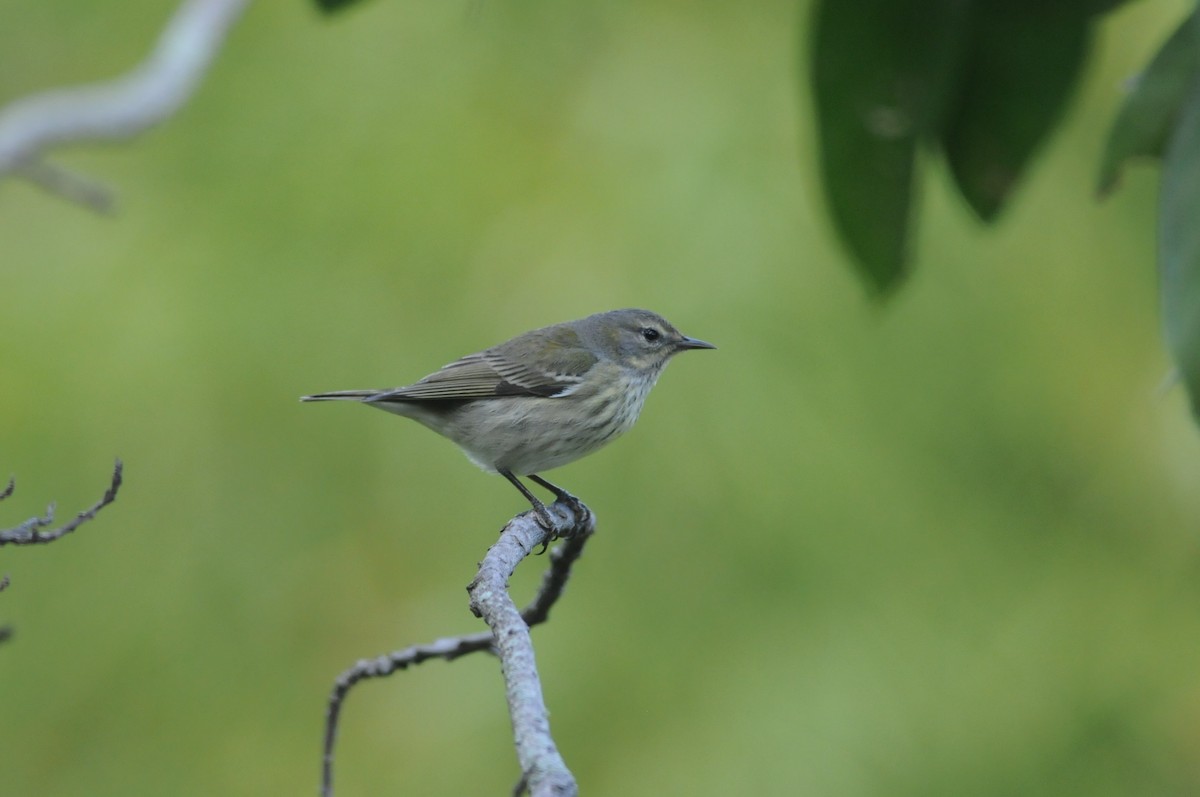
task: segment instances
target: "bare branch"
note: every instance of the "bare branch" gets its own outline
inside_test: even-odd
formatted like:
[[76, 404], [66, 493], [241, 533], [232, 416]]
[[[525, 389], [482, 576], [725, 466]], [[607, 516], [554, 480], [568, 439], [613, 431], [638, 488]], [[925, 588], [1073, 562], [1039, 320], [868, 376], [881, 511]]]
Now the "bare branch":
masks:
[[[40, 531], [53, 522], [53, 504], [48, 508], [45, 516], [31, 518], [15, 528], [0, 530], [0, 546], [7, 544], [19, 545], [45, 543], [61, 538], [92, 518], [104, 507], [114, 500], [122, 482], [123, 464], [119, 458], [115, 463], [111, 485], [99, 502], [89, 509], [81, 513], [73, 520], [60, 528], [47, 532]], [[10, 477], [8, 484], [0, 493], [0, 502], [12, 495], [15, 489], [15, 477]], [[0, 626], [0, 645], [12, 637], [13, 631], [11, 626]], [[0, 578], [0, 593], [9, 587], [10, 579], [5, 575]]]
[[[0, 645], [11, 638], [13, 631], [10, 625], [0, 626]], [[0, 592], [3, 592], [10, 584], [9, 576], [5, 575], [0, 578]], [[2, 494], [0, 494], [0, 498], [5, 497], [11, 494], [13, 485], [10, 479], [9, 489]]]
[[13, 173], [24, 178], [43, 190], [103, 215], [109, 215], [115, 211], [116, 199], [111, 189], [104, 184], [55, 164], [36, 160], [18, 164]]
[[66, 171], [36, 165], [49, 148], [75, 142], [120, 140], [130, 138], [174, 114], [190, 97], [218, 51], [230, 27], [250, 0], [184, 0], [164, 29], [153, 51], [143, 62], [125, 75], [107, 82], [48, 91], [14, 101], [0, 111], [0, 177], [17, 173], [56, 193], [94, 207], [107, 207], [112, 203], [107, 191]]
[[[74, 519], [60, 528], [44, 531], [42, 529], [52, 524], [54, 519], [54, 504], [49, 506], [45, 515], [41, 517], [33, 517], [16, 527], [8, 529], [0, 529], [0, 546], [8, 544], [21, 545], [40, 544], [54, 541], [72, 532], [82, 524], [94, 518], [98, 512], [114, 500], [123, 481], [123, 463], [118, 459], [115, 463], [111, 484], [101, 499], [89, 509], [79, 513]], [[10, 487], [4, 492], [4, 497], [11, 494], [13, 485], [10, 479]]]
[[[338, 677], [328, 702], [323, 754], [322, 797], [331, 797], [334, 748], [342, 705], [350, 689], [360, 681], [385, 676], [435, 658], [449, 661], [477, 651], [487, 651], [501, 656], [507, 680], [510, 667], [504, 666], [504, 648], [495, 646], [496, 626], [489, 622], [492, 631], [443, 638], [426, 645], [415, 645], [370, 659], [361, 660]], [[557, 502], [549, 508], [559, 522], [558, 533], [565, 541], [550, 552], [550, 563], [533, 601], [516, 617], [529, 646], [528, 655], [532, 662], [532, 647], [527, 628], [548, 620], [550, 609], [562, 593], [574, 563], [582, 553], [584, 544], [594, 531], [594, 517], [585, 505], [576, 501], [572, 503]], [[523, 550], [501, 581], [500, 590], [515, 613], [515, 607], [506, 593], [507, 579], [518, 562], [549, 537], [528, 512], [513, 519], [501, 532], [501, 540], [487, 553], [476, 578], [467, 589], [472, 595], [472, 610], [481, 617], [474, 595], [484, 584], [491, 584], [484, 571], [495, 558], [495, 552], [509, 537], [514, 541], [502, 549], [505, 554]], [[510, 695], [510, 713], [514, 719], [514, 735], [520, 739], [522, 731], [518, 730], [517, 716], [526, 717], [531, 713], [523, 707], [517, 712]], [[523, 790], [528, 774], [518, 744], [518, 757], [525, 772], [517, 789]], [[536, 688], [536, 698], [541, 705], [540, 687]], [[541, 704], [543, 718], [546, 710]]]
[[[556, 747], [551, 734], [528, 626], [507, 592], [507, 581], [517, 566], [544, 538], [544, 533], [530, 515], [522, 515], [511, 521], [485, 556], [476, 578], [468, 588], [472, 611], [487, 623], [493, 634], [504, 677], [518, 760], [531, 797], [572, 797], [577, 794], [577, 785]], [[594, 516], [576, 501], [574, 507], [559, 501], [553, 508], [567, 524], [568, 533], [560, 536], [587, 537], [594, 533]], [[578, 516], [571, 511], [576, 507], [581, 510]]]
[[336, 680], [328, 702], [323, 745], [321, 796], [329, 797], [333, 794], [332, 783], [335, 745], [342, 705], [350, 689], [362, 680], [387, 676], [393, 673], [435, 658], [451, 661], [463, 655], [491, 648], [492, 636], [488, 631], [476, 634], [440, 639], [426, 645], [415, 645], [370, 659], [362, 659], [341, 674]]

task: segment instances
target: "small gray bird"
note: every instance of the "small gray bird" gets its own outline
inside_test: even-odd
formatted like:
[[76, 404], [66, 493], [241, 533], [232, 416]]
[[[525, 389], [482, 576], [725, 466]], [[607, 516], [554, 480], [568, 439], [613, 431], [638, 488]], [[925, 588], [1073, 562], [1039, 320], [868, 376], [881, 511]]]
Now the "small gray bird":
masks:
[[541, 525], [549, 531], [555, 527], [544, 505], [516, 476], [525, 475], [563, 501], [578, 504], [572, 495], [537, 475], [590, 454], [628, 430], [637, 419], [648, 394], [672, 355], [690, 349], [715, 349], [712, 344], [683, 335], [661, 316], [646, 310], [624, 308], [534, 330], [486, 350], [463, 357], [411, 385], [392, 389], [339, 391], [302, 397], [303, 401], [354, 400], [415, 420], [457, 444], [478, 467], [504, 476], [529, 500]]

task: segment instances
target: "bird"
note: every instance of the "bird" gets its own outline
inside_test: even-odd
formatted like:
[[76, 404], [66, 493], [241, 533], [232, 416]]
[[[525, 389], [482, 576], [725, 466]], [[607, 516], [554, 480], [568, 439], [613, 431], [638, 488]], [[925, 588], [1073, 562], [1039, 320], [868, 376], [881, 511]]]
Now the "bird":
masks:
[[386, 389], [345, 390], [302, 396], [301, 401], [354, 401], [412, 419], [454, 442], [476, 466], [504, 477], [528, 500], [540, 525], [552, 534], [556, 527], [545, 506], [520, 480], [523, 475], [578, 510], [582, 506], [573, 495], [538, 475], [589, 455], [629, 430], [639, 416], [647, 396], [670, 359], [685, 350], [717, 348], [713, 344], [684, 335], [659, 314], [644, 309], [619, 309], [536, 329], [450, 363], [410, 385]]

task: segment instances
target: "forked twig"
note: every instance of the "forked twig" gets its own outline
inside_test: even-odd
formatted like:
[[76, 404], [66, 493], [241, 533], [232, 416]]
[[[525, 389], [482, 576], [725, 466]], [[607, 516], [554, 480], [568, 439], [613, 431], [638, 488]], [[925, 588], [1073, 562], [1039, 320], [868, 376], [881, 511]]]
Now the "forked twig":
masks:
[[[99, 511], [115, 500], [123, 479], [123, 464], [119, 458], [115, 463], [111, 484], [99, 501], [90, 508], [78, 514], [73, 520], [58, 528], [47, 531], [41, 530], [53, 523], [55, 506], [53, 503], [48, 507], [44, 516], [36, 516], [11, 529], [0, 529], [0, 546], [9, 544], [18, 545], [27, 545], [48, 543], [56, 540], [72, 532], [84, 523], [94, 518]], [[15, 484], [14, 480], [10, 479], [8, 486], [0, 495], [0, 501], [12, 494]]]
[[334, 749], [342, 705], [352, 687], [363, 680], [382, 677], [435, 658], [450, 661], [477, 651], [487, 651], [500, 657], [506, 681], [518, 755], [523, 774], [518, 791], [528, 782], [540, 788], [569, 780], [571, 791], [535, 790], [533, 795], [574, 793], [574, 782], [553, 745], [533, 658], [533, 648], [527, 629], [548, 619], [550, 609], [561, 596], [573, 566], [595, 528], [594, 517], [584, 504], [558, 502], [549, 508], [558, 522], [558, 535], [565, 541], [550, 552], [550, 564], [532, 601], [519, 614], [507, 593], [507, 580], [518, 563], [544, 542], [548, 536], [528, 512], [516, 517], [505, 526], [497, 543], [489, 550], [469, 588], [472, 610], [487, 621], [491, 631], [444, 638], [425, 645], [415, 645], [357, 663], [338, 676], [328, 702], [322, 763], [321, 797], [332, 797]]
[[[99, 502], [60, 528], [45, 532], [41, 530], [53, 522], [54, 512], [54, 504], [49, 506], [45, 515], [41, 517], [36, 516], [13, 528], [0, 530], [0, 546], [7, 544], [22, 545], [46, 543], [59, 539], [95, 517], [97, 513], [115, 499], [122, 481], [123, 463], [118, 458], [115, 463], [111, 484]], [[15, 477], [10, 477], [6, 487], [0, 491], [0, 502], [12, 495], [15, 489]], [[11, 638], [13, 631], [11, 626], [0, 626], [0, 645]], [[9, 586], [10, 581], [8, 575], [0, 576], [0, 593]]]

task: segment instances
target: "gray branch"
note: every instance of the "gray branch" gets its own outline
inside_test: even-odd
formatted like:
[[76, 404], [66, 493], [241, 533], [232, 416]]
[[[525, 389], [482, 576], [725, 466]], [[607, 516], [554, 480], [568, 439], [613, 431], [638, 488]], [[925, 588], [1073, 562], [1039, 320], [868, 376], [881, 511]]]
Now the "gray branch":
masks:
[[[468, 587], [472, 612], [484, 620], [492, 631], [504, 678], [518, 761], [522, 772], [522, 782], [532, 797], [575, 797], [578, 786], [553, 742], [528, 626], [507, 591], [508, 581], [518, 564], [545, 540], [545, 532], [529, 513], [514, 518], [503, 530], [499, 539], [487, 552], [475, 579]], [[559, 501], [549, 508], [560, 525], [559, 536], [586, 538], [594, 532], [594, 516], [580, 503], [569, 504]]]
[[[5, 625], [0, 627], [0, 643], [7, 641], [12, 635], [12, 630], [11, 626]], [[9, 587], [9, 576], [5, 575], [0, 578], [0, 593]], [[0, 495], [0, 497], [6, 497], [11, 493], [11, 489], [7, 494]]]
[[363, 680], [385, 676], [435, 658], [450, 661], [473, 652], [487, 651], [501, 658], [519, 763], [523, 772], [517, 793], [528, 787], [534, 797], [576, 795], [576, 784], [552, 741], [528, 627], [547, 621], [551, 607], [561, 597], [572, 567], [595, 528], [594, 516], [583, 503], [559, 501], [549, 508], [557, 523], [556, 534], [565, 541], [550, 552], [550, 566], [544, 574], [535, 598], [519, 613], [507, 592], [507, 580], [521, 560], [549, 538], [528, 511], [514, 518], [503, 529], [499, 540], [487, 553], [468, 589], [472, 611], [489, 625], [490, 631], [440, 639], [428, 645], [416, 645], [373, 658], [361, 660], [338, 677], [329, 700], [326, 722], [321, 795], [331, 797], [335, 743], [341, 708], [351, 688]]
[[[21, 545], [47, 543], [59, 539], [95, 517], [101, 509], [114, 501], [122, 481], [123, 463], [118, 459], [115, 464], [110, 487], [97, 503], [60, 528], [49, 531], [41, 530], [53, 522], [54, 512], [54, 504], [50, 505], [45, 515], [40, 517], [36, 516], [15, 527], [8, 529], [0, 529], [0, 546], [7, 544]], [[15, 477], [10, 477], [6, 487], [0, 490], [0, 501], [9, 498], [15, 490]], [[0, 626], [0, 644], [11, 638], [13, 632], [11, 626]], [[0, 593], [9, 587], [10, 581], [6, 574], [0, 577]]]
[[130, 138], [174, 114], [191, 96], [215, 56], [231, 26], [250, 0], [184, 0], [164, 29], [152, 53], [129, 73], [110, 81], [49, 91], [19, 99], [0, 110], [0, 177], [17, 174], [63, 196], [104, 210], [112, 203], [108, 192], [91, 182], [39, 161], [48, 149], [74, 142], [120, 140]]
[[[0, 529], [0, 546], [42, 544], [54, 541], [72, 532], [84, 523], [94, 518], [99, 511], [115, 500], [123, 479], [123, 463], [118, 459], [115, 464], [110, 486], [100, 500], [90, 508], [80, 513], [73, 519], [61, 527], [46, 531], [42, 530], [54, 522], [55, 505], [51, 503], [44, 516], [35, 516], [15, 527], [7, 529]], [[5, 498], [12, 494], [15, 483], [11, 478], [8, 487], [0, 493], [0, 499]]]

